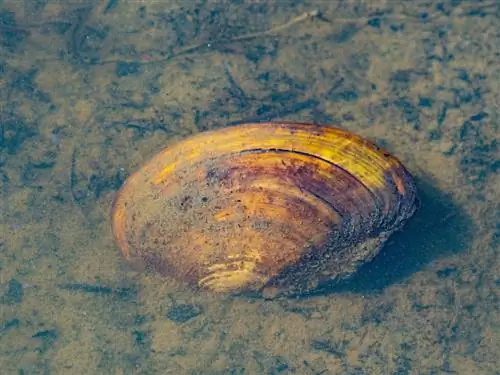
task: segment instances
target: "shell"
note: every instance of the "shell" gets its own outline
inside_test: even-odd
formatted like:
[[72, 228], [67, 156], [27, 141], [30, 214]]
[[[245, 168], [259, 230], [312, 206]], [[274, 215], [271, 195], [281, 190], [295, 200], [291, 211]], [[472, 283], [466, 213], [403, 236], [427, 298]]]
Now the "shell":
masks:
[[194, 287], [220, 292], [260, 292], [272, 290], [273, 294], [310, 291], [320, 283], [349, 276], [363, 263], [375, 256], [390, 234], [399, 229], [416, 210], [418, 198], [413, 178], [397, 159], [368, 140], [344, 130], [326, 126], [296, 123], [251, 123], [197, 134], [163, 150], [130, 177], [119, 192], [113, 206], [112, 219], [114, 237], [125, 258], [142, 262], [146, 267], [162, 275], [176, 278]]

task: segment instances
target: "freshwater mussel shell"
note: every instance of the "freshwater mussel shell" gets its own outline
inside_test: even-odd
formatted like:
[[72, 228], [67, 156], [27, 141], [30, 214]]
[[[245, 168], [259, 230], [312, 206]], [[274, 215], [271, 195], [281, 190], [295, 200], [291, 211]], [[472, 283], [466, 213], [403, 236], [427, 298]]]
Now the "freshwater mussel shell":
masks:
[[112, 220], [114, 237], [125, 258], [141, 262], [149, 269], [163, 276], [175, 278], [196, 289], [206, 289], [216, 292], [260, 292], [270, 289], [280, 294], [310, 291], [320, 283], [353, 275], [360, 265], [374, 257], [391, 234], [400, 229], [416, 210], [417, 194], [413, 178], [399, 160], [372, 142], [348, 131], [328, 126], [297, 123], [250, 123], [197, 134], [166, 148], [129, 177], [119, 192], [113, 206]]

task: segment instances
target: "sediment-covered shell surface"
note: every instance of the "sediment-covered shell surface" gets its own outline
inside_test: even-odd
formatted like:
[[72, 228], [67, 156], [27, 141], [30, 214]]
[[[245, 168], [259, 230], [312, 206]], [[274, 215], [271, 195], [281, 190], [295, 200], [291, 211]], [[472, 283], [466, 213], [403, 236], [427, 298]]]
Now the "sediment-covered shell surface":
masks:
[[125, 258], [139, 260], [148, 268], [164, 276], [176, 278], [194, 287], [220, 292], [260, 292], [267, 288], [279, 293], [307, 291], [316, 287], [318, 283], [350, 275], [363, 263], [375, 256], [389, 235], [400, 228], [416, 209], [416, 189], [412, 177], [398, 160], [368, 140], [343, 130], [327, 126], [293, 123], [251, 123], [198, 134], [165, 149], [130, 176], [118, 194], [113, 207], [113, 234]]

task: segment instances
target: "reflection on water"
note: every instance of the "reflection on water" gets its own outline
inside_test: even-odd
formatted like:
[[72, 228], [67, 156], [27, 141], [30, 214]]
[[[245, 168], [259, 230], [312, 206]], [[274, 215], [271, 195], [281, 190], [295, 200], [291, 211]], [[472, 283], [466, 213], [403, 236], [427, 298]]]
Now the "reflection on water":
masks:
[[[214, 2], [200, 7], [195, 1], [136, 2], [132, 1], [68, 2], [4, 1], [0, 13], [1, 90], [0, 127], [0, 367], [5, 374], [98, 374], [102, 373], [179, 374], [496, 374], [500, 367], [498, 323], [499, 154], [498, 147], [498, 59], [500, 8], [496, 2], [473, 3], [448, 1], [434, 3], [373, 1], [354, 6], [337, 2]], [[168, 144], [195, 132], [245, 121], [279, 119], [335, 124], [372, 138], [402, 159], [420, 183], [422, 206], [418, 214], [372, 263], [365, 265], [353, 279], [299, 299], [270, 300], [216, 297], [187, 291], [175, 283], [128, 268], [113, 243], [109, 226], [109, 210], [115, 193], [129, 173]]]

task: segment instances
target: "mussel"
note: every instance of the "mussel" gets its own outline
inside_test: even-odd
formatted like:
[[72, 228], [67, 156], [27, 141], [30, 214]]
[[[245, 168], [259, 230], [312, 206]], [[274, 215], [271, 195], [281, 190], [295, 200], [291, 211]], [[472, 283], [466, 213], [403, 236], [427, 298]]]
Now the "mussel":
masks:
[[146, 268], [164, 276], [175, 278], [194, 288], [229, 293], [261, 293], [271, 290], [279, 294], [308, 292], [317, 288], [318, 284], [351, 276], [364, 262], [373, 258], [393, 232], [400, 229], [416, 210], [418, 199], [414, 179], [399, 160], [372, 142], [348, 131], [324, 125], [276, 122], [243, 124], [197, 134], [166, 148], [129, 177], [117, 195], [112, 209], [112, 228], [115, 239], [125, 258], [141, 262]]

